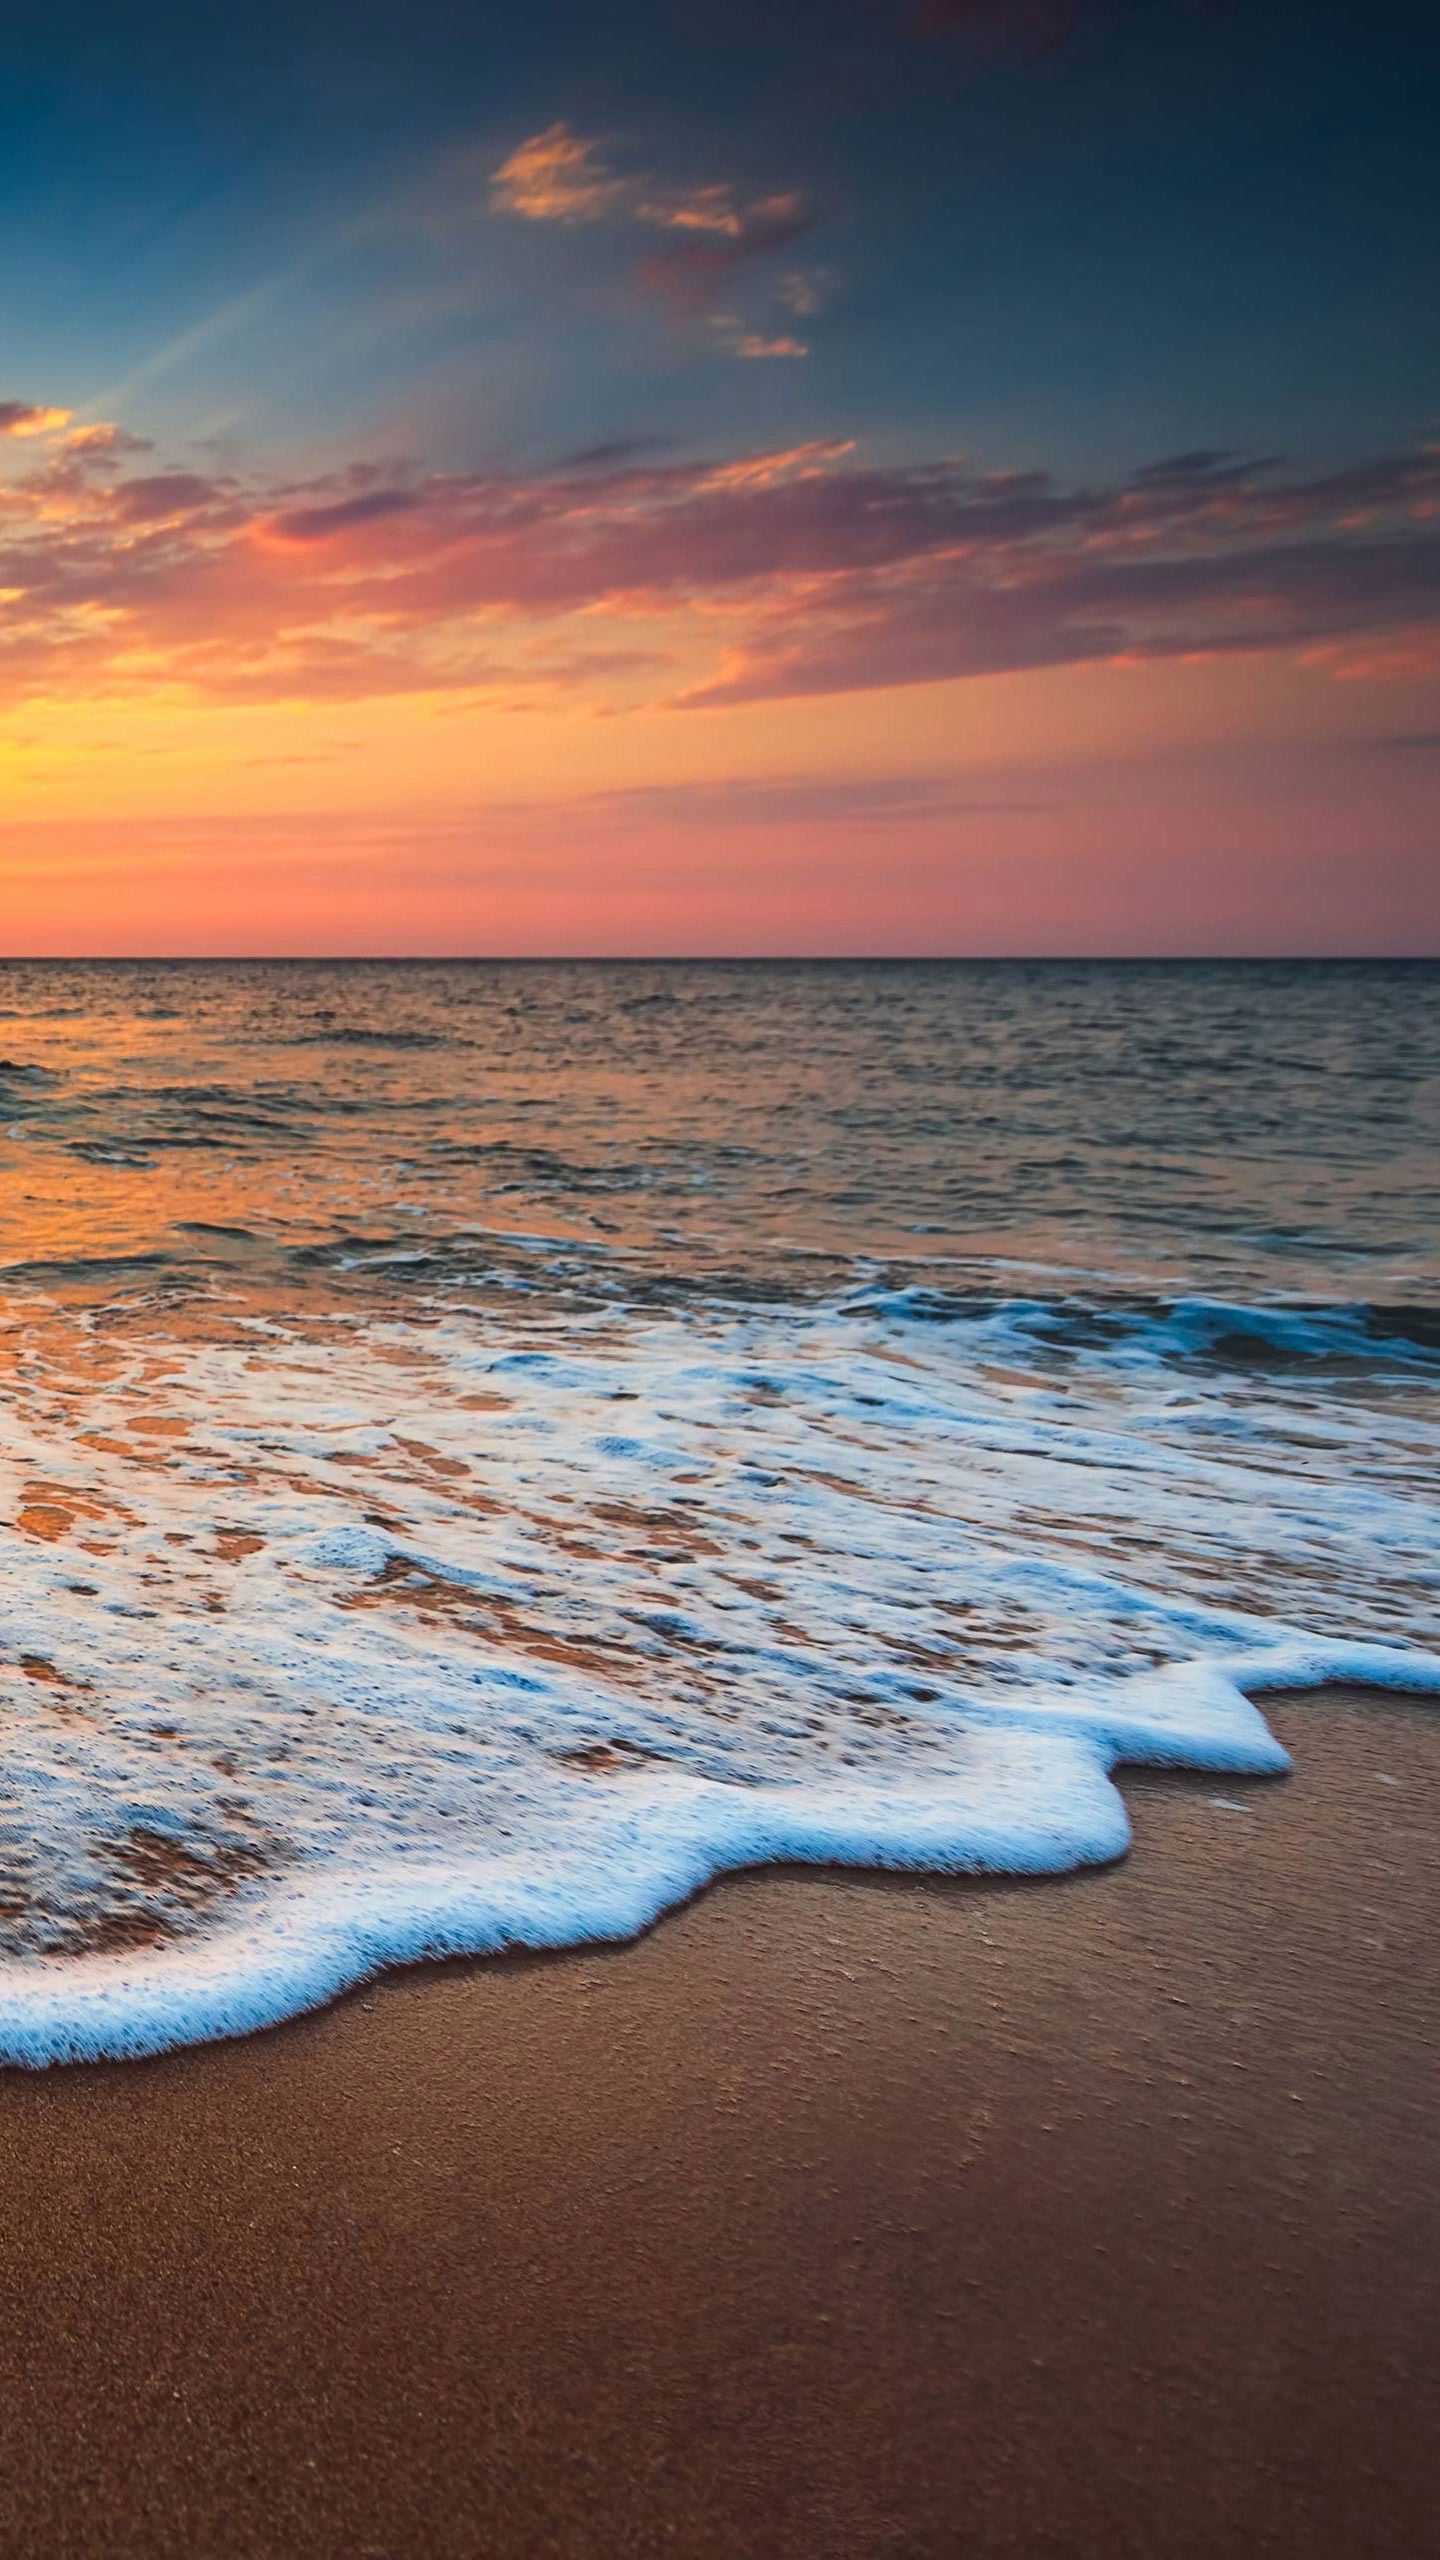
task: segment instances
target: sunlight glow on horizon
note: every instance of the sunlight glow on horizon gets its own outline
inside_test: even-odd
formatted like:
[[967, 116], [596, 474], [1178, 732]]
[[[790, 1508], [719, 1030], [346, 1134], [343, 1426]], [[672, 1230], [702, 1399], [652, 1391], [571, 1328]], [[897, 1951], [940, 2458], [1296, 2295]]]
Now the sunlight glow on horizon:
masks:
[[[1133, 259], [1139, 182], [1112, 183], [1096, 142], [1145, 131], [1173, 35], [1126, 19], [1104, 93], [1084, 76], [1104, 8], [1066, 10], [1041, 48], [987, 17], [977, 53], [960, 9], [918, 29], [849, 32], [878, 75], [864, 114], [835, 124], [832, 156], [704, 81], [676, 31], [673, 105], [581, 114], [515, 32], [510, 91], [478, 37], [467, 109], [417, 75], [413, 121], [318, 124], [313, 142], [221, 140], [197, 60], [150, 100], [190, 177], [156, 167], [76, 197], [94, 231], [89, 302], [40, 289], [0, 387], [0, 950], [715, 949], [1431, 948], [1437, 940], [1440, 443], [1406, 390], [1374, 424], [1312, 399], [1317, 435], [1267, 425], [1228, 361], [1244, 332], [1216, 306], [1216, 264], [1166, 198], [1145, 199], [1170, 268]], [[1041, 226], [1003, 289], [953, 277], [952, 247], [968, 214], [953, 133], [987, 131], [1001, 80], [1006, 142], [987, 181], [1019, 227], [1062, 147], [1091, 188], [1104, 287], [1071, 332], [1040, 317], [1083, 248]], [[1252, 129], [1232, 31], [1211, 30], [1186, 72], [1251, 173], [1281, 147], [1273, 117]], [[1293, 187], [1314, 185], [1307, 117], [1356, 115], [1348, 56], [1298, 65]], [[1297, 350], [1338, 363], [1328, 310], [1290, 279]], [[1222, 144], [1171, 118], [1172, 158], [1208, 186]], [[1105, 347], [1110, 309], [1155, 370], [1141, 394]], [[936, 312], [951, 308], [985, 360], [936, 337]], [[1336, 376], [1386, 403], [1384, 362]]]

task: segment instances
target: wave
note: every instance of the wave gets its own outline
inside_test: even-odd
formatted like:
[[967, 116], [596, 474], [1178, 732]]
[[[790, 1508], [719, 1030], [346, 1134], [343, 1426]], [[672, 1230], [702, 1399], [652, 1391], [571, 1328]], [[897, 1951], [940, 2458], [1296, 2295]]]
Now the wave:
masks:
[[141, 1149], [109, 1141], [73, 1140], [66, 1142], [66, 1151], [80, 1160], [95, 1165], [137, 1169], [148, 1169], [154, 1159]]
[[55, 1288], [67, 1290], [80, 1285], [116, 1284], [176, 1269], [175, 1258], [161, 1251], [141, 1251], [132, 1253], [85, 1253], [14, 1261], [0, 1265], [0, 1282], [15, 1288]]
[[416, 1029], [337, 1025], [333, 1027], [319, 1027], [286, 1035], [286, 1045], [340, 1047], [419, 1052], [456, 1047], [469, 1047], [470, 1043], [453, 1035]]
[[1064, 1294], [1054, 1298], [1007, 1297], [992, 1291], [952, 1292], [929, 1284], [902, 1284], [848, 1292], [842, 1303], [847, 1314], [907, 1323], [980, 1327], [1035, 1345], [1067, 1350], [1142, 1354], [1158, 1360], [1347, 1362], [1389, 1360], [1430, 1362], [1440, 1357], [1440, 1307], [1389, 1303], [1288, 1301], [1245, 1304], [1193, 1296], [1177, 1298]]
[[1008, 1333], [806, 1302], [640, 1315], [629, 1307], [483, 1317], [329, 1297], [304, 1317], [233, 1288], [172, 1326], [145, 1300], [94, 1330], [100, 1283], [98, 1262], [77, 1306], [50, 1298], [45, 1363], [16, 1363], [0, 1392], [17, 1510], [0, 1552], [6, 1727], [0, 1762], [0, 2057], [27, 2062], [139, 2052], [270, 2023], [388, 1962], [631, 1933], [720, 1871], [779, 1858], [962, 1872], [1049, 1872], [1120, 1855], [1128, 1833], [1114, 1770], [1146, 1762], [1264, 1776], [1287, 1765], [1250, 1693], [1341, 1677], [1437, 1691], [1440, 1663], [1422, 1649], [1440, 1579], [1432, 1430], [1405, 1400], [1336, 1392], [1322, 1361], [1266, 1365], [1235, 1398], [1229, 1372], [1174, 1368], [1130, 1349], [1056, 1369], [1049, 1342], [1013, 1328], [1034, 1302], [998, 1301]]

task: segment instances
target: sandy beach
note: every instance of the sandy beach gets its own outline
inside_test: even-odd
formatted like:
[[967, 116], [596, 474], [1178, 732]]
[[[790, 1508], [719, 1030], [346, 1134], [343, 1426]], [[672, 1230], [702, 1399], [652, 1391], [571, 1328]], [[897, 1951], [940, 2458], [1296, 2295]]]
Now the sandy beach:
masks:
[[1060, 1883], [965, 1885], [787, 1872], [732, 1879], [628, 1949], [412, 1972], [255, 2040], [134, 2064], [4, 2076], [0, 2447], [11, 2553], [1078, 2554], [1406, 2554], [1424, 2547], [1440, 2477], [1431, 2400], [1437, 2201], [1433, 1851], [1440, 1783], [1433, 1708], [1335, 1691], [1272, 1705], [1298, 1768], [1286, 1783], [1128, 1782], [1137, 1846], [1123, 1866]]

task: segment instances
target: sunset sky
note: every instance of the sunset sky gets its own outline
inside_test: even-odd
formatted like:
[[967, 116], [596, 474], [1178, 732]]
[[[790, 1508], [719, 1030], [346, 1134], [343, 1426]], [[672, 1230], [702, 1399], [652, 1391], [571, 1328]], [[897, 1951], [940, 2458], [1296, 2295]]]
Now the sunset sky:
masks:
[[1208, 0], [675, 0], [489, 9], [464, 0], [75, 4], [8, 29], [0, 151], [0, 949], [10, 952], [1399, 952], [1440, 949], [1440, 34], [1431, 8]]

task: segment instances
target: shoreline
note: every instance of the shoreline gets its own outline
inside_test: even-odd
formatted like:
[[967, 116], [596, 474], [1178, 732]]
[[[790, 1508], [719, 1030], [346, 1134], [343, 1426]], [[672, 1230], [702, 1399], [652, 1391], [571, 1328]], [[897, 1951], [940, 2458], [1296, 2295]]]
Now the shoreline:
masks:
[[254, 2037], [139, 2060], [0, 2074], [0, 2145], [7, 2185], [0, 2434], [15, 2552], [412, 2553], [950, 2554], [1395, 2555], [1423, 2547], [1440, 2478], [1419, 2405], [1440, 2233], [1440, 2150], [1431, 2101], [1439, 1986], [1429, 1873], [1440, 1788], [1433, 1705], [1392, 1691], [1264, 1695], [1260, 1701], [1296, 1765], [1285, 1782], [1123, 1770], [1135, 1846], [1119, 1863], [1060, 1876], [950, 1879], [789, 1867], [727, 1875], [628, 1944], [408, 1967]]
[[[357, 1870], [281, 1885], [236, 1923], [217, 1922], [202, 1938], [121, 1952], [27, 1977], [0, 1967], [0, 2071], [133, 2062], [268, 2032], [393, 1974], [530, 1953], [548, 1955], [630, 1946], [730, 1875], [791, 1872], [906, 1874], [938, 1882], [1048, 1880], [1124, 1861], [1133, 1847], [1124, 1784], [1158, 1772], [1219, 1781], [1288, 1775], [1291, 1759], [1264, 1710], [1286, 1696], [1351, 1688], [1361, 1694], [1440, 1699], [1440, 1654], [1320, 1641], [1186, 1663], [1116, 1686], [1113, 1718], [1082, 1718], [1079, 1738], [1098, 1755], [1079, 1771], [1046, 1772], [1037, 1804], [1032, 1770], [1010, 1771], [997, 1814], [982, 1775], [978, 1801], [935, 1789], [933, 1838], [917, 1832], [914, 1805], [872, 1784], [857, 1796], [789, 1788], [706, 1787], [650, 1809], [638, 1832], [621, 1837], [592, 1868], [589, 1909], [576, 1914], [577, 1878], [537, 1894], [451, 1875], [433, 1899], [402, 1870]], [[1067, 1724], [1016, 1720], [1016, 1732], [1064, 1748]], [[1192, 1696], [1193, 1730], [1174, 1710]]]

